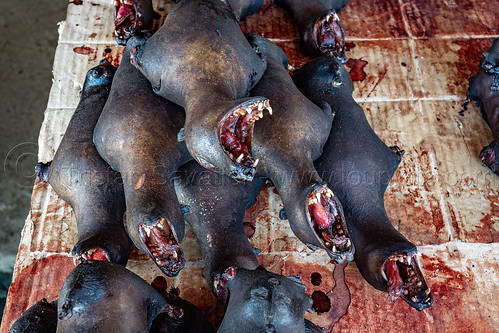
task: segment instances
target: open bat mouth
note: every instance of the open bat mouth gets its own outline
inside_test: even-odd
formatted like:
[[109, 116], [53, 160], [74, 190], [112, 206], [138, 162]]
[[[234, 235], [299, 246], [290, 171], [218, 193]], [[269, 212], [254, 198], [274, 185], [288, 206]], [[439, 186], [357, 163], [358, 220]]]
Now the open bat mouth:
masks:
[[114, 4], [115, 6], [115, 21], [114, 19], [115, 30], [114, 34], [117, 43], [121, 45], [125, 45], [127, 41], [135, 31], [141, 28], [143, 24], [142, 13], [138, 10], [136, 8], [131, 0], [115, 0]]
[[73, 261], [75, 265], [76, 266], [80, 264], [85, 261], [93, 260], [108, 261], [110, 262], [110, 256], [107, 251], [101, 248], [92, 248], [79, 253], [74, 253], [73, 256]]
[[339, 264], [344, 262], [353, 260], [354, 249], [346, 228], [345, 220], [343, 216], [339, 202], [330, 189], [325, 184], [311, 191], [307, 198], [307, 209], [310, 220], [316, 233], [324, 246], [328, 250], [328, 254]]
[[253, 130], [255, 122], [263, 117], [265, 109], [272, 115], [272, 110], [268, 99], [259, 97], [249, 100], [231, 109], [222, 119], [219, 124], [219, 141], [224, 151], [239, 168], [231, 173], [231, 176], [239, 180], [251, 180], [255, 173], [255, 169], [259, 161], [254, 159], [251, 153]]
[[162, 271], [164, 273], [168, 276], [176, 276], [185, 265], [185, 259], [176, 239], [173, 231], [167, 219], [163, 217], [158, 222], [151, 224], [141, 224], [139, 227], [139, 235], [142, 241], [147, 248], [151, 256]]
[[489, 145], [483, 148], [480, 153], [480, 157], [482, 161], [483, 165], [484, 165], [490, 168], [494, 173], [499, 175], [499, 145], [494, 141]]
[[214, 274], [213, 279], [213, 286], [218, 302], [217, 306], [226, 306], [228, 298], [228, 284], [236, 275], [239, 269], [235, 266], [230, 266], [223, 272]]
[[427, 286], [417, 261], [416, 253], [411, 254], [400, 254], [394, 255], [387, 259], [383, 265], [382, 272], [383, 277], [387, 280], [388, 286], [388, 293], [391, 298], [394, 303], [398, 297], [402, 297], [406, 302], [415, 308], [420, 311], [427, 307], [433, 306], [433, 297], [430, 290]]
[[335, 56], [336, 57], [343, 62], [345, 62], [345, 44], [344, 40], [345, 36], [344, 29], [337, 14], [334, 10], [331, 10], [317, 20], [313, 29], [313, 36], [316, 46], [323, 54]]

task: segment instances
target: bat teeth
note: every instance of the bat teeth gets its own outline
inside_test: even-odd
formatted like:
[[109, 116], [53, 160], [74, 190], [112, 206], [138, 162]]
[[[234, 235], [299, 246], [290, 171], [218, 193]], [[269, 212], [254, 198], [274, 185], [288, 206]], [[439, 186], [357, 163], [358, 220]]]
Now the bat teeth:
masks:
[[219, 282], [220, 281], [216, 280], [212, 283], [214, 284], [214, 289], [217, 290], [218, 290], [219, 286]]
[[252, 108], [248, 107], [247, 109], [246, 107], [246, 112], [248, 115], [252, 113]]
[[263, 111], [259, 111], [257, 115], [260, 119], [263, 118]]
[[337, 13], [334, 13], [333, 16], [334, 21], [340, 21], [340, 19]]
[[349, 239], [347, 239], [346, 246], [349, 247], [351, 246], [351, 240]]
[[332, 252], [337, 252], [336, 246], [334, 244], [332, 247]]
[[272, 115], [272, 108], [269, 106], [266, 107], [266, 108], [270, 115]]
[[149, 227], [145, 226], [144, 225], [144, 229], [147, 235], [147, 237], [150, 237], [151, 231]]
[[259, 113], [261, 111], [263, 111], [264, 107], [263, 103], [261, 102], [259, 102], [258, 105], [258, 109]]
[[422, 286], [422, 282], [420, 281], [419, 281], [415, 284], [418, 286]]
[[295, 72], [296, 70], [297, 69], [293, 66], [288, 64], [287, 69], [292, 72]]
[[232, 114], [233, 118], [234, 116], [238, 116], [240, 113], [240, 111], [236, 110], [235, 111], [234, 110]]
[[238, 158], [236, 160], [237, 163], [241, 163], [244, 157], [244, 154], [240, 154]]
[[258, 114], [256, 114], [251, 117], [255, 120], [259, 120], [260, 118]]
[[245, 115], [246, 113], [247, 112], [243, 109], [239, 109], [233, 112], [237, 115]]
[[412, 260], [411, 256], [407, 256], [407, 261], [408, 265], [411, 265], [412, 264]]
[[259, 160], [260, 159], [256, 159], [252, 165], [253, 168], [256, 168], [257, 164], [258, 166]]
[[79, 263], [79, 261], [78, 257], [73, 257], [73, 262], [76, 267]]
[[417, 296], [416, 298], [415, 296], [411, 298], [412, 303], [413, 302], [417, 302]]
[[429, 295], [430, 293], [430, 289], [429, 288], [424, 291], [426, 295]]
[[175, 250], [172, 254], [172, 255], [176, 260], [178, 257], [177, 250], [176, 252]]

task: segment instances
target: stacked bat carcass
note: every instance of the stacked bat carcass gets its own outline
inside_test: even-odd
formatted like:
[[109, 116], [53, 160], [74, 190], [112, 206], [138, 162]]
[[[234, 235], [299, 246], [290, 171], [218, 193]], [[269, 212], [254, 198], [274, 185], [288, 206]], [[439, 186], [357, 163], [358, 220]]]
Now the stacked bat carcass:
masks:
[[[164, 274], [175, 277], [186, 263], [181, 246], [186, 221], [192, 226], [200, 245], [208, 284], [225, 314], [218, 326], [219, 332], [321, 332], [320, 328], [303, 318], [312, 303], [298, 277], [287, 277], [270, 272], [260, 265], [243, 227], [243, 215], [254, 202], [267, 178], [274, 184], [282, 200], [286, 218], [296, 236], [311, 249], [324, 249], [335, 263], [342, 264], [354, 260], [363, 276], [372, 286], [389, 294], [394, 302], [399, 296], [419, 311], [432, 305], [432, 295], [424, 279], [416, 257], [417, 249], [391, 225], [384, 208], [383, 194], [404, 152], [397, 147], [387, 147], [371, 129], [360, 106], [352, 98], [353, 84], [341, 61], [344, 57], [344, 32], [336, 13], [344, 7], [347, 1], [320, 1], [276, 0], [276, 4], [291, 11], [297, 22], [304, 47], [311, 56], [323, 54], [290, 76], [287, 57], [277, 45], [259, 35], [242, 33], [237, 21], [269, 6], [269, 1], [178, 0], [158, 32], [150, 33], [155, 14], [149, 1], [119, 1], [115, 5], [115, 36], [118, 44], [127, 44], [118, 70], [105, 60], [88, 71], [80, 100], [54, 159], [49, 165], [38, 165], [38, 178], [49, 182], [57, 193], [73, 207], [77, 219], [78, 241], [72, 250], [77, 266], [67, 278], [56, 301], [35, 303], [11, 328], [11, 332], [110, 332], [212, 332], [213, 328], [198, 308], [180, 297], [178, 292], [153, 287], [125, 268], [133, 244], [152, 259]], [[351, 182], [347, 172], [337, 173], [339, 169], [354, 172], [384, 174], [378, 182]]]

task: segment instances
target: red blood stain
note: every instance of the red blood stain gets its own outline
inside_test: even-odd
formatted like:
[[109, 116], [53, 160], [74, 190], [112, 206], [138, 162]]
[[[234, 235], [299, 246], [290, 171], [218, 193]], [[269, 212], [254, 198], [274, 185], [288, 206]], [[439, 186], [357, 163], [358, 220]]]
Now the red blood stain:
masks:
[[499, 242], [499, 235], [494, 227], [496, 222], [494, 221], [499, 215], [499, 198], [497, 194], [495, 195], [489, 195], [488, 199], [490, 203], [491, 210], [480, 220], [481, 225], [476, 227], [477, 230], [482, 237], [477, 241], [486, 243]]
[[164, 276], [158, 276], [151, 282], [151, 286], [159, 293], [164, 297], [166, 298], [168, 297], [167, 286], [167, 282]]
[[364, 72], [364, 68], [368, 63], [369, 62], [359, 59], [350, 59], [346, 62], [346, 66], [350, 68], [350, 74], [352, 81], [363, 81], [366, 77], [366, 73]]
[[73, 3], [75, 5], [82, 5], [83, 3], [83, 1], [81, 0], [73, 0], [75, 1], [71, 1], [68, 3]]
[[331, 332], [336, 323], [346, 314], [350, 305], [351, 301], [351, 296], [350, 291], [345, 281], [345, 270], [347, 263], [340, 265], [334, 265], [333, 279], [335, 283], [335, 287], [327, 295], [331, 302], [332, 306], [328, 313], [328, 318], [329, 324], [324, 331], [327, 333]]
[[348, 51], [354, 48], [355, 46], [356, 48], [356, 44], [352, 42], [345, 42], [345, 51]]
[[57, 299], [61, 288], [68, 274], [73, 270], [74, 266], [72, 258], [61, 255], [53, 255], [36, 261], [18, 272], [10, 287], [2, 323], [2, 327], [10, 327], [14, 321], [18, 319], [25, 310], [44, 297], [50, 302]]
[[89, 47], [81, 46], [82, 47], [77, 47], [73, 48], [73, 51], [76, 53], [84, 55], [88, 55], [95, 50]]
[[[489, 315], [488, 311], [480, 311], [483, 303], [487, 297], [493, 299], [494, 295], [486, 295], [480, 287], [480, 283], [477, 279], [470, 266], [475, 265], [481, 265], [480, 270], [497, 270], [497, 265], [494, 263], [487, 263], [487, 260], [471, 261], [468, 262], [469, 267], [458, 265], [464, 268], [464, 273], [462, 270], [458, 271], [453, 269], [437, 255], [430, 257], [423, 254], [422, 257], [424, 263], [426, 280], [434, 296], [434, 306], [423, 311], [428, 311], [435, 320], [433, 332], [443, 332], [452, 326], [452, 332], [494, 332], [493, 320]], [[450, 253], [450, 259], [446, 260], [454, 263], [466, 260], [460, 258], [461, 254], [457, 250]]]
[[324, 292], [320, 291], [314, 291], [312, 294], [313, 305], [312, 306], [314, 310], [318, 313], [322, 313], [327, 312], [330, 310], [331, 306], [331, 302], [329, 298]]
[[316, 272], [315, 272], [311, 274], [311, 282], [314, 286], [318, 286], [321, 285], [322, 281], [322, 275], [320, 273]]

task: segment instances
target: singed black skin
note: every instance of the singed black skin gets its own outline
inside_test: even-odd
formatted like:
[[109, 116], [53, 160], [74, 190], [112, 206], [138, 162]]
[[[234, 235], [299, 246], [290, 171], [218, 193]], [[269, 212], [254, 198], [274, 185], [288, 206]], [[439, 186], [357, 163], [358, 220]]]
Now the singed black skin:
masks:
[[[179, 329], [174, 332], [212, 332], [211, 327], [198, 308], [186, 301], [179, 301], [169, 304], [165, 298], [150, 285], [140, 277], [123, 267], [114, 263], [101, 261], [86, 261], [79, 265], [69, 274], [60, 291], [58, 305], [58, 317], [57, 332], [101, 332], [105, 333], [140, 332], [148, 332], [156, 318], [154, 332], [162, 332], [158, 325], [173, 320]], [[196, 318], [200, 320], [198, 328], [192, 323], [185, 323], [189, 319]], [[178, 314], [184, 312], [184, 316], [171, 316], [167, 319], [169, 313]]]
[[204, 166], [242, 181], [247, 181], [253, 178], [254, 172], [245, 169], [230, 158], [224, 151], [219, 141], [218, 134], [219, 123], [223, 116], [233, 108], [248, 100], [249, 91], [261, 77], [265, 69], [265, 63], [251, 48], [241, 31], [230, 6], [222, 0], [184, 0], [177, 3], [169, 13], [162, 27], [143, 45], [132, 51], [132, 62], [150, 81], [156, 93], [184, 107], [186, 112], [185, 134], [187, 147], [194, 158]]
[[[128, 0], [133, 3], [136, 19], [135, 27], [131, 28], [124, 31], [117, 26], [115, 26], [115, 39], [118, 45], [126, 45], [128, 40], [134, 35], [150, 31], [153, 25], [154, 19], [159, 16], [153, 9], [152, 0]], [[116, 9], [115, 11], [115, 19], [116, 17]], [[139, 19], [136, 17], [139, 16]]]
[[[382, 275], [383, 263], [393, 255], [404, 253], [410, 254], [417, 251], [416, 246], [409, 241], [393, 227], [386, 213], [383, 200], [384, 192], [400, 161], [400, 156], [392, 149], [386, 146], [371, 128], [362, 109], [352, 97], [353, 85], [349, 74], [341, 63], [333, 57], [324, 56], [313, 60], [294, 73], [293, 79], [299, 89], [316, 104], [327, 102], [335, 112], [335, 116], [330, 135], [321, 157], [315, 161], [316, 170], [328, 184], [342, 203], [351, 238], [355, 247], [355, 261], [363, 277], [376, 289], [387, 292], [387, 282]], [[401, 297], [418, 311], [430, 305], [424, 296], [417, 303]], [[336, 86], [333, 82], [341, 85]]]
[[238, 20], [244, 20], [246, 17], [256, 13], [265, 8], [270, 4], [272, 0], [228, 0], [229, 3], [235, 15]]
[[81, 94], [81, 99], [71, 119], [64, 136], [51, 164], [48, 176], [48, 181], [60, 197], [72, 206], [76, 217], [78, 232], [78, 241], [72, 251], [74, 257], [90, 249], [99, 248], [107, 253], [111, 261], [125, 265], [129, 257], [132, 245], [123, 224], [123, 215], [125, 211], [125, 204], [123, 188], [120, 174], [113, 170], [99, 155], [92, 140], [94, 128], [109, 94], [112, 79], [116, 69], [106, 60], [102, 60], [101, 64], [89, 70]]
[[10, 328], [9, 333], [55, 333], [57, 325], [57, 300], [49, 303], [46, 299], [43, 299], [36, 303], [25, 311], [22, 315]]
[[[153, 93], [149, 82], [130, 62], [130, 50], [146, 38], [133, 37], [128, 43], [112, 84], [111, 92], [94, 132], [94, 142], [101, 156], [116, 170], [120, 171], [123, 179], [127, 210], [126, 223], [128, 232], [135, 245], [142, 251], [154, 259], [152, 255], [139, 236], [139, 225], [154, 223], [166, 216], [178, 244], [183, 240], [185, 225], [173, 184], [173, 176], [179, 166], [191, 159], [184, 142], [179, 142], [178, 134], [184, 123], [185, 116], [182, 108]], [[179, 274], [179, 267], [158, 267], [166, 274], [170, 276]]]
[[[253, 138], [253, 155], [260, 160], [258, 167], [258, 174], [270, 178], [276, 187], [283, 202], [284, 208], [292, 229], [299, 239], [306, 244], [313, 247], [325, 248], [313, 228], [306, 208], [308, 195], [313, 188], [324, 183], [317, 173], [312, 162], [321, 155], [323, 147], [328, 138], [333, 118], [332, 110], [327, 103], [322, 103], [320, 108], [305, 97], [296, 87], [287, 71], [288, 59], [282, 50], [276, 45], [267, 39], [256, 34], [248, 34], [247, 37], [253, 48], [267, 60], [267, 69], [262, 78], [251, 92], [254, 95], [264, 94], [269, 99], [274, 111], [272, 116], [265, 117], [256, 123]], [[337, 258], [342, 261], [347, 258]]]
[[481, 63], [480, 70], [476, 75], [470, 78], [469, 83], [469, 88], [467, 94], [468, 100], [476, 101], [480, 107], [482, 114], [492, 131], [494, 140], [491, 144], [483, 149], [480, 155], [484, 164], [488, 166], [493, 172], [499, 175], [499, 38], [496, 38], [488, 52], [484, 52], [485, 58]]
[[319, 56], [323, 54], [317, 47], [313, 39], [313, 28], [317, 21], [319, 19], [325, 14], [332, 10], [337, 13], [344, 9], [349, 0], [311, 0], [307, 1], [299, 0], [275, 0], [275, 3], [279, 6], [284, 8], [290, 11], [297, 22], [298, 28], [302, 42], [306, 52], [311, 56]]
[[[304, 313], [311, 303], [310, 299], [294, 281], [286, 277], [269, 272], [260, 266], [244, 230], [243, 221], [245, 209], [253, 204], [264, 182], [265, 178], [256, 178], [250, 183], [238, 183], [230, 178], [204, 169], [195, 163], [191, 162], [181, 168], [175, 183], [180, 202], [186, 206], [185, 220], [193, 227], [200, 245], [206, 270], [206, 277], [208, 284], [221, 303], [228, 301], [226, 313], [218, 332], [261, 332], [272, 327], [276, 330], [267, 332], [304, 332]], [[235, 274], [232, 279], [225, 280], [219, 277], [230, 268], [234, 268]], [[215, 282], [219, 282], [220, 290], [215, 288]]]

